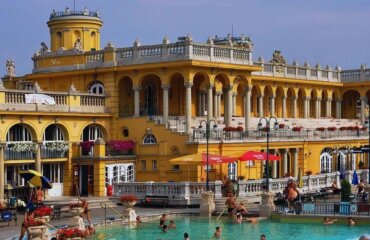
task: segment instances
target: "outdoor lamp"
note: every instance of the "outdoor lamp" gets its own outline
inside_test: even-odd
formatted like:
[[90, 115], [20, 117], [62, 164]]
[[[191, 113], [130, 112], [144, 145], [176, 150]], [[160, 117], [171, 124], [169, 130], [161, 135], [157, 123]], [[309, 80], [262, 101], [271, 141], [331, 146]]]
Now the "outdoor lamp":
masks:
[[274, 129], [277, 130], [279, 129], [279, 125], [277, 121], [274, 123]]
[[262, 130], [263, 126], [262, 128], [262, 123], [260, 121], [258, 124], [258, 130]]

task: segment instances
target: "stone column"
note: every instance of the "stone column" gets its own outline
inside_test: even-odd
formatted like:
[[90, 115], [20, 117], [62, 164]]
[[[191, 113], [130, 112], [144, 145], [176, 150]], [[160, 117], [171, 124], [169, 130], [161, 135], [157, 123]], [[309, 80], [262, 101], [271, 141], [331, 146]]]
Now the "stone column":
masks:
[[317, 98], [316, 101], [316, 116], [314, 117], [319, 118], [321, 117], [321, 98]]
[[342, 101], [341, 99], [337, 99], [336, 104], [336, 118], [340, 119], [341, 117], [341, 111]]
[[197, 112], [198, 116], [202, 116], [202, 112], [201, 108], [202, 110], [202, 104], [201, 106], [202, 102], [202, 92], [200, 91], [198, 92], [198, 96], [197, 100], [198, 98], [197, 107]]
[[0, 201], [4, 199], [4, 195], [5, 181], [5, 171], [4, 154], [4, 149], [5, 145], [1, 143], [0, 146]]
[[311, 98], [310, 97], [306, 97], [305, 102], [305, 113], [304, 118], [310, 118], [310, 102]]
[[250, 87], [246, 87], [245, 89], [244, 100], [244, 110], [245, 126], [245, 130], [249, 129], [250, 127], [250, 121], [251, 103], [251, 89]]
[[162, 84], [163, 94], [163, 122], [166, 123], [168, 122], [169, 114], [169, 108], [168, 97], [170, 85], [168, 84], [164, 84], [163, 86]]
[[293, 170], [294, 177], [297, 177], [298, 175], [298, 154], [299, 148], [296, 148], [293, 153], [293, 166], [294, 172]]
[[283, 157], [283, 167], [282, 165], [283, 169], [281, 170], [283, 170], [283, 174], [282, 176], [284, 176], [284, 174], [288, 172], [288, 153], [289, 149], [283, 149], [282, 153]]
[[263, 95], [260, 95], [258, 98], [259, 103], [259, 107], [258, 111], [259, 117], [262, 117], [263, 115]]
[[232, 88], [230, 85], [227, 90], [227, 126], [231, 126], [232, 120]]
[[43, 143], [37, 143], [37, 148], [35, 156], [35, 170], [41, 173], [41, 144]]
[[259, 206], [259, 216], [262, 217], [271, 217], [273, 211], [275, 210], [274, 199], [275, 194], [273, 193], [262, 193], [260, 194], [261, 198], [261, 203]]
[[207, 119], [208, 121], [213, 118], [213, 100], [212, 102], [213, 98], [213, 85], [209, 85], [211, 86], [208, 86], [207, 91], [208, 91], [207, 98], [208, 102], [207, 103]]
[[202, 92], [202, 100], [201, 107], [202, 105], [201, 110], [201, 116], [205, 116], [206, 104], [206, 92]]
[[366, 118], [365, 114], [365, 110], [367, 99], [366, 97], [361, 97], [361, 116], [360, 114], [361, 118], [361, 123], [364, 124], [365, 122], [365, 118]]
[[277, 178], [277, 167], [278, 161], [272, 161], [272, 178]]
[[237, 110], [236, 109], [237, 104], [236, 101], [237, 94], [235, 93], [232, 94], [233, 104], [233, 111], [232, 111], [234, 116], [235, 115], [236, 115]]
[[214, 117], [218, 117], [218, 110], [217, 106], [218, 102], [217, 97], [218, 99], [218, 93], [215, 93], [215, 96], [213, 98], [213, 109], [214, 109], [213, 113]]
[[270, 99], [270, 116], [275, 116], [275, 96], [271, 96]]
[[286, 96], [283, 96], [282, 101], [282, 117], [285, 118], [287, 117], [286, 104]]
[[191, 101], [192, 103], [191, 96], [192, 96], [191, 93], [192, 83], [185, 83], [186, 91], [186, 125], [186, 129], [187, 133], [191, 134], [192, 113], [191, 112]]
[[222, 93], [221, 91], [218, 95], [217, 100], [217, 105], [218, 113], [218, 117], [222, 116], [221, 115], [221, 97]]
[[292, 114], [293, 112], [292, 116], [293, 114], [293, 118], [297, 118], [298, 117], [297, 104], [297, 97], [292, 97], [293, 105], [293, 109]]
[[139, 87], [135, 87], [133, 88], [134, 90], [134, 116], [136, 117], [140, 116], [140, 92], [141, 88]]
[[327, 117], [331, 117], [331, 103], [332, 99], [328, 98], [326, 102], [326, 113]]

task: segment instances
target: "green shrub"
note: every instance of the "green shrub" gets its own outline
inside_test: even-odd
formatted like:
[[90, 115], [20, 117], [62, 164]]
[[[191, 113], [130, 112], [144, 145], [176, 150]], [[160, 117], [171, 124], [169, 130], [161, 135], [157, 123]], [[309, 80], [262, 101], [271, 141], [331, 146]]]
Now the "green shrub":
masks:
[[351, 198], [350, 200], [351, 190], [351, 184], [345, 179], [343, 179], [341, 183], [341, 201], [344, 202], [350, 202]]

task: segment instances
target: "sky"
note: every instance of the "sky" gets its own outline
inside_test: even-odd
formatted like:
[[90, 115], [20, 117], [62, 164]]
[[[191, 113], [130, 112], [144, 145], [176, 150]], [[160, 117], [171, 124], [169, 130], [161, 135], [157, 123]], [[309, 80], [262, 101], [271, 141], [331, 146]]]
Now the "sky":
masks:
[[[176, 42], [177, 37], [190, 33], [195, 42], [205, 42], [209, 36], [225, 36], [233, 31], [234, 36], [244, 34], [250, 37], [254, 43], [254, 50], [253, 57], [256, 61], [260, 55], [267, 61], [271, 59], [274, 50], [280, 50], [290, 64], [295, 60], [302, 66], [306, 60], [312, 67], [318, 62], [323, 68], [328, 64], [334, 67], [338, 64], [343, 69], [350, 69], [359, 68], [360, 64], [370, 64], [370, 0], [208, 0], [75, 0], [76, 10], [81, 10], [86, 6], [90, 10], [99, 10], [104, 23], [101, 33], [101, 47], [103, 48], [107, 42], [112, 41], [116, 47], [127, 47], [132, 46], [135, 39], [140, 39], [142, 45], [151, 44], [160, 44], [166, 35], [172, 42]], [[0, 77], [6, 73], [5, 63], [8, 58], [14, 60], [16, 65], [16, 72], [18, 76], [31, 73], [33, 64], [31, 58], [40, 47], [40, 42], [46, 42], [50, 47], [49, 31], [46, 23], [52, 10], [63, 11], [67, 6], [73, 10], [74, 0], [0, 0]]]

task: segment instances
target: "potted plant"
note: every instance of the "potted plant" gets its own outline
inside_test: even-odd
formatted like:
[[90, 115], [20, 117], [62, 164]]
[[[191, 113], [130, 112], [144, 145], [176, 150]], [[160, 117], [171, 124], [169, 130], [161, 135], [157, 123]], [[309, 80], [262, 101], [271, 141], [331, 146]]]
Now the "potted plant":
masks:
[[302, 130], [302, 127], [298, 126], [295, 127], [294, 128], [293, 126], [292, 131], [299, 132]]
[[32, 142], [19, 142], [14, 144], [12, 148], [15, 152], [36, 152], [38, 147], [36, 143]]
[[325, 131], [326, 128], [324, 127], [318, 127], [317, 126], [316, 131]]
[[236, 131], [243, 132], [244, 130], [242, 126], [238, 126], [237, 128], [236, 126]]
[[352, 196], [351, 189], [351, 184], [345, 179], [343, 179], [341, 183], [341, 199], [340, 208], [339, 210], [340, 214], [349, 214], [350, 212], [350, 208], [351, 194]]
[[45, 206], [44, 206], [37, 208], [34, 212], [35, 219], [47, 222], [51, 221], [50, 220], [50, 216], [52, 212], [53, 209], [49, 207]]
[[334, 127], [328, 127], [327, 130], [330, 131], [336, 131], [337, 128], [333, 126]]
[[138, 199], [135, 195], [129, 194], [125, 194], [120, 197], [120, 201], [123, 205], [127, 207], [131, 207], [135, 206], [138, 200]]
[[304, 173], [308, 176], [312, 175], [312, 171], [310, 170], [308, 170]]
[[117, 153], [127, 153], [133, 149], [134, 149], [135, 145], [135, 142], [131, 140], [112, 140], [107, 142], [107, 145], [110, 150]]
[[69, 142], [65, 141], [53, 141], [51, 142], [46, 142], [45, 144], [46, 148], [47, 148], [54, 151], [63, 152], [67, 152], [69, 149], [69, 144], [70, 146]]
[[80, 230], [77, 228], [63, 228], [57, 231], [58, 239], [59, 240], [71, 240], [84, 239], [88, 237], [89, 235], [89, 231], [87, 230]]
[[366, 128], [368, 127], [364, 126], [363, 127], [362, 126], [360, 130], [365, 131], [368, 129]]
[[94, 144], [94, 142], [92, 141], [84, 141], [80, 143], [80, 145], [82, 149], [82, 155], [88, 155], [92, 148]]

